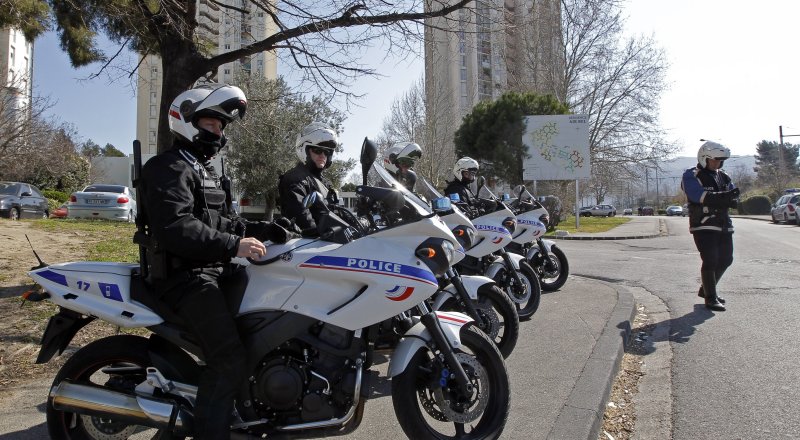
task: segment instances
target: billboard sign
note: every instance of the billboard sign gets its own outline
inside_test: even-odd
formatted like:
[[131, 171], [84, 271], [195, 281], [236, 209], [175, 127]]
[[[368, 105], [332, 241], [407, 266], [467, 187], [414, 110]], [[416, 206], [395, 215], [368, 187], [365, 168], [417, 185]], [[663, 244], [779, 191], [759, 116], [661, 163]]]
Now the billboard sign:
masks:
[[523, 161], [523, 179], [528, 180], [574, 180], [590, 178], [591, 167], [590, 163], [588, 115], [536, 115], [523, 117], [526, 127], [522, 137], [522, 144], [526, 147], [530, 157]]

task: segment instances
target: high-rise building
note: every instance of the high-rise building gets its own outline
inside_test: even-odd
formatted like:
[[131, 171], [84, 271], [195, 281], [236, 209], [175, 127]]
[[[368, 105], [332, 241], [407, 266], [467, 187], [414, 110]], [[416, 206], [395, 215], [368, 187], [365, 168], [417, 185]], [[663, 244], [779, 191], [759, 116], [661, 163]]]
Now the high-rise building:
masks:
[[[463, 117], [480, 101], [498, 99], [506, 91], [530, 91], [559, 96], [563, 65], [559, 50], [561, 39], [560, 1], [556, 0], [477, 0], [471, 8], [459, 10], [449, 16], [429, 19], [425, 32], [425, 82], [428, 117], [434, 117], [439, 128], [436, 141], [452, 145], [453, 135]], [[447, 4], [453, 0], [444, 0]]]
[[11, 28], [0, 29], [0, 92], [3, 103], [0, 107], [6, 111], [26, 108], [32, 99], [33, 43], [27, 40], [21, 31]]
[[[216, 53], [225, 53], [264, 39], [275, 31], [275, 25], [271, 18], [261, 10], [254, 9], [248, 13], [239, 12], [243, 2], [239, 0], [222, 0], [213, 2], [208, 0], [197, 0], [197, 16], [199, 37], [204, 46], [216, 48]], [[157, 154], [157, 134], [161, 96], [161, 59], [154, 55], [147, 55], [139, 67], [139, 74], [137, 88], [137, 138], [142, 142], [142, 154]], [[220, 66], [212, 79], [217, 82], [234, 84], [235, 78], [241, 74], [257, 75], [269, 79], [277, 79], [277, 58], [273, 52], [264, 52]], [[236, 9], [222, 8], [218, 3], [229, 4]]]

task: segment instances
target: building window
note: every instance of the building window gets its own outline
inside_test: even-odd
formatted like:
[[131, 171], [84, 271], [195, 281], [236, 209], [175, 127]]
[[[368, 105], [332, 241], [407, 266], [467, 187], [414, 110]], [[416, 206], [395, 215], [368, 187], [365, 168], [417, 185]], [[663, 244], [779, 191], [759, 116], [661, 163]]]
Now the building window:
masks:
[[257, 59], [257, 66], [261, 67], [263, 64], [263, 60], [259, 59], [258, 61]]
[[156, 132], [152, 130], [150, 131], [149, 132], [149, 143], [151, 143], [151, 144], [156, 142]]
[[150, 94], [150, 102], [153, 103], [157, 102], [157, 92], [153, 91], [151, 91]]
[[157, 128], [157, 119], [155, 118], [150, 118], [149, 121], [148, 128], [154, 129]]
[[229, 44], [225, 44], [224, 47], [224, 49], [229, 50], [231, 49], [231, 45]]
[[230, 73], [230, 69], [224, 69], [224, 73], [225, 75], [229, 75]]
[[10, 53], [9, 57], [10, 61], [10, 65], [13, 66], [15, 62], [15, 50], [14, 46], [10, 46]]
[[157, 106], [155, 105], [150, 105], [150, 116], [153, 117], [157, 117], [158, 113], [157, 112]]

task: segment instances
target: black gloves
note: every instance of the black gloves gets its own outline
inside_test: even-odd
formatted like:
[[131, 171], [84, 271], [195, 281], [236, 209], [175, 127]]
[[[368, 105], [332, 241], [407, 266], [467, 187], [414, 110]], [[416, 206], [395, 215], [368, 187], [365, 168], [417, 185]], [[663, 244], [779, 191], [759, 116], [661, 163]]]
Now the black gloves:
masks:
[[247, 227], [248, 236], [254, 237], [261, 241], [269, 241], [280, 244], [284, 243], [294, 238], [298, 238], [299, 234], [286, 229], [275, 222], [271, 223], [262, 221], [249, 223]]
[[737, 187], [728, 191], [711, 192], [707, 193], [704, 200], [704, 204], [710, 207], [719, 208], [735, 208], [737, 205], [737, 199], [740, 195], [740, 191]]

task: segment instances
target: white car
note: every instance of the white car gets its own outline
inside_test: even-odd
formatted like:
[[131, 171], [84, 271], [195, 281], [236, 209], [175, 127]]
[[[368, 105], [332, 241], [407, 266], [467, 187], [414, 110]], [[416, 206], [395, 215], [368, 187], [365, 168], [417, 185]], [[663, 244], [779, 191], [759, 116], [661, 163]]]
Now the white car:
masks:
[[790, 193], [782, 196], [772, 205], [771, 212], [772, 222], [777, 223], [781, 221], [788, 223], [796, 223], [798, 220], [797, 212], [798, 204], [800, 201], [800, 193]]
[[73, 193], [70, 197], [68, 204], [68, 218], [94, 218], [134, 222], [137, 213], [136, 202], [130, 188], [122, 185], [100, 184], [86, 186], [82, 191]]

